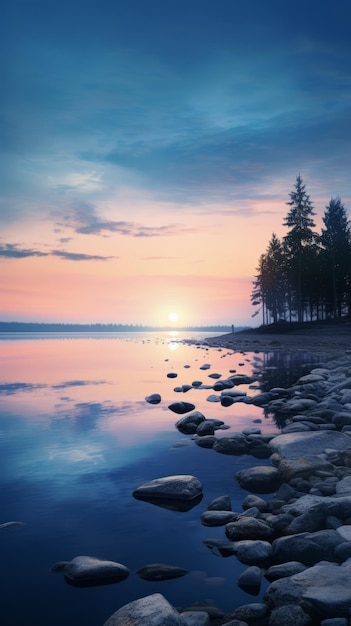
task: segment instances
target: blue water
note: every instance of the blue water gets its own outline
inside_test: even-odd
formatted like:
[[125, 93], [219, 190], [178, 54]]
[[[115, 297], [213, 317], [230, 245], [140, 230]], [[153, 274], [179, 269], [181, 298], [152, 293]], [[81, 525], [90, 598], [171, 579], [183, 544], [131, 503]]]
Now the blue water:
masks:
[[[285, 370], [285, 377], [300, 375], [308, 360], [291, 365], [253, 353], [242, 354], [184, 343], [190, 336], [199, 339], [199, 333], [150, 335], [14, 335], [0, 337], [0, 416], [1, 490], [0, 523], [18, 520], [24, 525], [0, 529], [1, 557], [0, 585], [2, 592], [0, 623], [6, 626], [23, 624], [44, 626], [100, 626], [115, 611], [128, 602], [159, 591], [175, 606], [182, 607], [197, 601], [214, 601], [224, 612], [256, 599], [237, 588], [236, 579], [245, 567], [234, 558], [215, 557], [203, 543], [206, 538], [225, 538], [224, 527], [210, 528], [201, 525], [199, 518], [213, 498], [226, 494], [231, 497], [233, 511], [242, 511], [241, 502], [247, 494], [239, 488], [234, 477], [237, 470], [257, 464], [270, 463], [247, 456], [229, 457], [196, 446], [192, 440], [178, 432], [174, 425], [179, 417], [167, 408], [175, 400], [189, 400], [207, 417], [222, 419], [231, 429], [217, 432], [218, 436], [227, 436], [261, 419], [262, 432], [278, 432], [278, 428], [258, 407], [238, 403], [228, 408], [206, 401], [212, 390], [192, 389], [185, 394], [174, 392], [175, 386], [200, 380], [207, 385], [214, 384], [209, 374], [217, 371], [225, 379], [231, 370], [251, 375], [254, 371], [263, 385]], [[137, 486], [152, 479], [173, 474], [193, 474], [202, 482], [204, 499], [189, 512], [176, 512], [134, 499], [132, 493]], [[87, 555], [120, 562], [130, 569], [130, 576], [121, 583], [79, 589], [66, 584], [62, 573], [49, 571], [53, 563]], [[148, 564], [158, 562], [181, 566], [190, 571], [182, 578], [156, 583], [140, 579], [134, 571]], [[158, 392], [163, 402], [154, 406], [145, 402], [145, 396]], [[203, 364], [210, 364], [210, 370], [200, 370]], [[177, 373], [177, 378], [167, 378], [169, 372]], [[258, 391], [242, 386], [251, 395]]]

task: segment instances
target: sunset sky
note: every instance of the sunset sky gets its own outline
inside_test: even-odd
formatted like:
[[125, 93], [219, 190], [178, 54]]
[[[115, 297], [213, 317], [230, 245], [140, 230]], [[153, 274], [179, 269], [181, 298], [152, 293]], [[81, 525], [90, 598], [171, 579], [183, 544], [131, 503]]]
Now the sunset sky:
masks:
[[286, 232], [282, 224], [297, 174], [301, 174], [316, 211], [317, 231], [329, 197], [340, 196], [351, 215], [351, 3], [347, 0], [309, 0], [290, 2], [279, 0], [117, 0], [15, 0], [3, 10], [1, 42], [2, 50], [1, 144], [0, 319], [17, 321], [96, 322], [165, 325], [170, 312], [177, 312], [180, 325], [233, 324], [259, 324], [249, 300], [256, 266], [273, 232], [282, 237]]

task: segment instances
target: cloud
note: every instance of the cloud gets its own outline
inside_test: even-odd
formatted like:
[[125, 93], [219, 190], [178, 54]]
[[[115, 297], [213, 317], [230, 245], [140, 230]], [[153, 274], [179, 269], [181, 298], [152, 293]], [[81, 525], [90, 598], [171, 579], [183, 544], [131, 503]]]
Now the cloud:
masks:
[[74, 261], [105, 261], [115, 257], [109, 256], [93, 255], [81, 253], [77, 253], [57, 250], [53, 250], [50, 255], [64, 259]]
[[75, 233], [82, 235], [100, 235], [105, 236], [110, 233], [124, 236], [137, 237], [151, 237], [174, 236], [193, 232], [196, 230], [183, 224], [174, 223], [158, 226], [145, 226], [137, 222], [121, 220], [116, 221], [105, 219], [99, 215], [97, 208], [91, 203], [83, 202], [74, 203], [69, 214], [66, 208], [63, 215], [59, 216], [57, 210], [54, 216], [58, 220], [57, 225], [61, 228], [72, 228]]
[[17, 244], [9, 244], [0, 245], [0, 257], [15, 259], [22, 259], [30, 257], [43, 257], [52, 256], [67, 260], [76, 261], [104, 261], [120, 257], [112, 256], [106, 256], [89, 254], [72, 252], [61, 250], [53, 250], [49, 252], [42, 252], [38, 250], [32, 249], [19, 248]]
[[0, 256], [8, 258], [18, 258], [39, 257], [48, 256], [48, 253], [42, 252], [37, 250], [31, 249], [18, 248], [18, 244], [8, 244], [10, 243], [4, 245], [0, 245]]

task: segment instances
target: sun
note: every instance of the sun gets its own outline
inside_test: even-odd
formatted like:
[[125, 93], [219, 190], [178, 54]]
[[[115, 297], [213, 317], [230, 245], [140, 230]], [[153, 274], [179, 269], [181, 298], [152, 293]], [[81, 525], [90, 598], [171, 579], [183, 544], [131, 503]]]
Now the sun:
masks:
[[179, 317], [177, 313], [175, 312], [170, 312], [168, 315], [168, 319], [169, 321], [174, 323], [178, 321]]

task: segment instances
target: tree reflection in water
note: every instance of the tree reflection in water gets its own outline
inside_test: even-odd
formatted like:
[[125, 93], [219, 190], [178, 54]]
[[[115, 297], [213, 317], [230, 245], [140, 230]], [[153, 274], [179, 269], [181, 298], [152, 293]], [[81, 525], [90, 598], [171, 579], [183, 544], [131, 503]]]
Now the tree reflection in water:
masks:
[[295, 384], [300, 377], [308, 373], [321, 362], [321, 358], [316, 355], [312, 355], [307, 352], [289, 353], [277, 352], [260, 353], [259, 355], [255, 355], [253, 363], [253, 374], [259, 383], [259, 387], [262, 392], [269, 391], [275, 387], [288, 388]]

